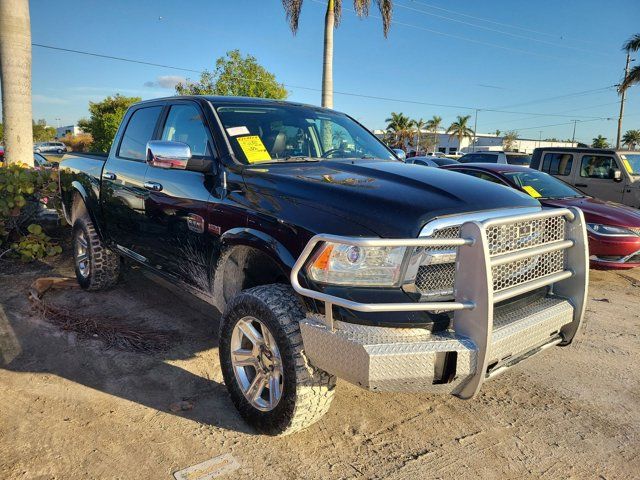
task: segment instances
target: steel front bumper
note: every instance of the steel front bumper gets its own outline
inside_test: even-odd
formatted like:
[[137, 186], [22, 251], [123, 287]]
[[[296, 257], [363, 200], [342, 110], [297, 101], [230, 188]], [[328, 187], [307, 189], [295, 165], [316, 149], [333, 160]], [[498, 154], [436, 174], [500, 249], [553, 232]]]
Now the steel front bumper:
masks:
[[[291, 277], [293, 287], [299, 293], [325, 302], [326, 316], [309, 315], [300, 324], [306, 356], [313, 365], [357, 385], [376, 391], [419, 391], [452, 393], [462, 398], [472, 398], [485, 380], [495, 376], [519, 361], [553, 345], [570, 343], [582, 322], [588, 278], [588, 258], [583, 214], [575, 208], [507, 216], [463, 223], [459, 239], [437, 239], [426, 238], [407, 240], [353, 239], [330, 236], [318, 236], [311, 240], [294, 267]], [[317, 243], [323, 241], [353, 243], [365, 246], [388, 245], [427, 246], [456, 246], [458, 250], [456, 263], [455, 302], [422, 302], [395, 304], [361, 304], [302, 287], [298, 281], [298, 274]], [[334, 321], [331, 313], [333, 304], [359, 311], [454, 311], [452, 328], [442, 333], [432, 333], [425, 329], [372, 327]], [[486, 230], [519, 222], [541, 221], [562, 216], [566, 219], [564, 239], [513, 252], [491, 255]], [[555, 251], [564, 251], [564, 269], [508, 288], [494, 291], [493, 273], [508, 264], [542, 256]], [[493, 305], [541, 287], [550, 287], [547, 295], [525, 304], [519, 301], [495, 310]]]

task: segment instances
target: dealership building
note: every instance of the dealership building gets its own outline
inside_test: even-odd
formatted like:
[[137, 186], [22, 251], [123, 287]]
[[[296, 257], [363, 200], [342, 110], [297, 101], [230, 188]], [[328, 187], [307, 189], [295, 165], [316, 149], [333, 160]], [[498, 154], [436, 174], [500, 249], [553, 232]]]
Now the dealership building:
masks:
[[[465, 137], [460, 145], [456, 137], [452, 137], [444, 131], [437, 133], [437, 144], [434, 151], [450, 155], [460, 155], [474, 151], [500, 151], [504, 150], [503, 143], [504, 137], [493, 134], [477, 134], [475, 138], [475, 149], [474, 146], [474, 138]], [[517, 138], [513, 143], [511, 151], [527, 153], [532, 153], [535, 148], [542, 147], [576, 147], [578, 142], [556, 141], [549, 141], [538, 139]], [[373, 133], [380, 139], [384, 138], [386, 132], [382, 130], [374, 130]], [[425, 129], [422, 133], [422, 138], [429, 137], [433, 138], [433, 133], [427, 132]], [[411, 147], [407, 147], [408, 152], [414, 149]]]

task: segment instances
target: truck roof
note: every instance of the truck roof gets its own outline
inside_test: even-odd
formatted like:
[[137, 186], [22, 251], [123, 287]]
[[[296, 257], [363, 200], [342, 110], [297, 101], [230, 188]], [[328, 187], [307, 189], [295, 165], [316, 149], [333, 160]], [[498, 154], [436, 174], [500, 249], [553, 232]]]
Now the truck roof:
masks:
[[563, 152], [568, 151], [578, 153], [600, 153], [611, 154], [622, 151], [627, 151], [629, 150], [607, 148], [607, 149], [594, 148], [590, 147], [539, 147], [534, 150], [534, 154], [539, 151], [552, 152]]
[[263, 105], [292, 105], [312, 108], [330, 110], [316, 105], [307, 104], [283, 100], [251, 97], [233, 96], [194, 95], [186, 95], [184, 96], [172, 96], [143, 100], [137, 104], [150, 103], [158, 101], [174, 100], [179, 99], [184, 99], [200, 101], [208, 101], [215, 105], [230, 104]]

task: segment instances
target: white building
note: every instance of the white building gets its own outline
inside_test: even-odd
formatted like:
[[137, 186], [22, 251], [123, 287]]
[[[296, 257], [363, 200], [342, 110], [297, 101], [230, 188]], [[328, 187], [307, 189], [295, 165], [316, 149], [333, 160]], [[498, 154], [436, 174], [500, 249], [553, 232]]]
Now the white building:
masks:
[[76, 125], [67, 125], [69, 126], [64, 126], [56, 128], [56, 136], [57, 138], [61, 138], [68, 134], [75, 135], [79, 135], [77, 134], [83, 133], [82, 129]]
[[[475, 140], [475, 150], [473, 146], [474, 138], [463, 138], [461, 146], [456, 137], [452, 137], [444, 131], [437, 133], [437, 143], [435, 151], [451, 155], [460, 155], [474, 151], [504, 151], [504, 137], [493, 134], [477, 134]], [[536, 139], [529, 139], [519, 138], [513, 142], [511, 151], [531, 154], [535, 148], [542, 147], [576, 147], [578, 142], [565, 142], [561, 141], [555, 142]], [[386, 132], [382, 130], [374, 130], [373, 132], [377, 137], [382, 139]], [[433, 134], [423, 129], [422, 138], [429, 136], [432, 138]], [[405, 150], [410, 151], [414, 148], [409, 147]]]

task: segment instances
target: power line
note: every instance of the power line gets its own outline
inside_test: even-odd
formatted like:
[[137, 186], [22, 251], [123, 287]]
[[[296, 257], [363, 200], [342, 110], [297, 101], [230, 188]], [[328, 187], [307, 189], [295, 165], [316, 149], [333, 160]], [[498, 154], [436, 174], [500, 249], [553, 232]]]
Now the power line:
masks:
[[[567, 62], [593, 66], [592, 63], [568, 60], [565, 58], [529, 51], [474, 39], [471, 38], [449, 33], [395, 20], [392, 20], [391, 23], [397, 25], [408, 27], [448, 37], [463, 40], [469, 42], [492, 47], [504, 50], [518, 53]], [[322, 0], [310, 0], [312, 2], [326, 6], [326, 2]], [[347, 7], [342, 8], [353, 13], [357, 13], [355, 10]], [[382, 19], [382, 17], [375, 15], [369, 15], [370, 18]]]
[[520, 103], [503, 106], [495, 107], [498, 108], [511, 108], [515, 107], [524, 106], [537, 103], [543, 103], [548, 101], [552, 101], [560, 99], [578, 96], [584, 96], [590, 94], [611, 90], [615, 86], [611, 85], [612, 86], [602, 87], [597, 89], [587, 90], [549, 97], [538, 99]]
[[612, 118], [607, 118], [606, 119], [602, 119], [580, 120], [576, 120], [574, 121], [561, 123], [545, 125], [529, 127], [525, 127], [516, 129], [512, 129], [516, 131], [529, 130], [543, 128], [558, 126], [567, 125], [571, 125], [575, 123], [573, 122], [584, 123], [596, 121], [601, 121], [606, 120], [611, 122]]
[[517, 38], [519, 38], [552, 46], [574, 50], [584, 52], [591, 54], [596, 54], [604, 56], [610, 56], [602, 52], [595, 51], [582, 48], [565, 45], [529, 36], [518, 34], [481, 25], [474, 24], [474, 23], [430, 12], [406, 5], [395, 2], [395, 6], [427, 15], [443, 19], [447, 21], [458, 23], [476, 28]]
[[[557, 38], [557, 33], [549, 33], [531, 29], [518, 25], [507, 23], [497, 21], [464, 13], [459, 11], [455, 11], [421, 1], [417, 0], [412, 0], [412, 2], [441, 11], [452, 13], [456, 15], [481, 21], [496, 25], [503, 26], [510, 28], [540, 35], [544, 35], [550, 37]], [[599, 45], [599, 42], [584, 40], [579, 40], [580, 43]], [[565, 38], [565, 35], [560, 35], [561, 40]]]
[[[576, 118], [575, 116], [555, 114], [551, 113], [527, 112], [479, 108], [471, 106], [443, 104], [397, 98], [363, 94], [341, 91], [334, 91], [334, 94], [354, 97], [371, 99], [436, 107], [443, 108], [453, 108], [461, 110], [475, 110], [511, 114], [517, 114], [539, 116], [550, 116], [557, 117]], [[199, 70], [134, 59], [123, 57], [103, 54], [36, 43], [32, 43], [32, 46], [69, 53], [84, 55], [112, 60], [176, 70], [194, 73], [201, 73], [204, 71]], [[321, 88], [310, 87], [283, 83], [284, 86], [290, 88], [321, 92]], [[259, 80], [250, 79], [240, 76], [233, 76], [236, 80], [262, 82]], [[604, 119], [604, 117], [584, 116], [580, 117], [594, 120], [599, 119]]]

